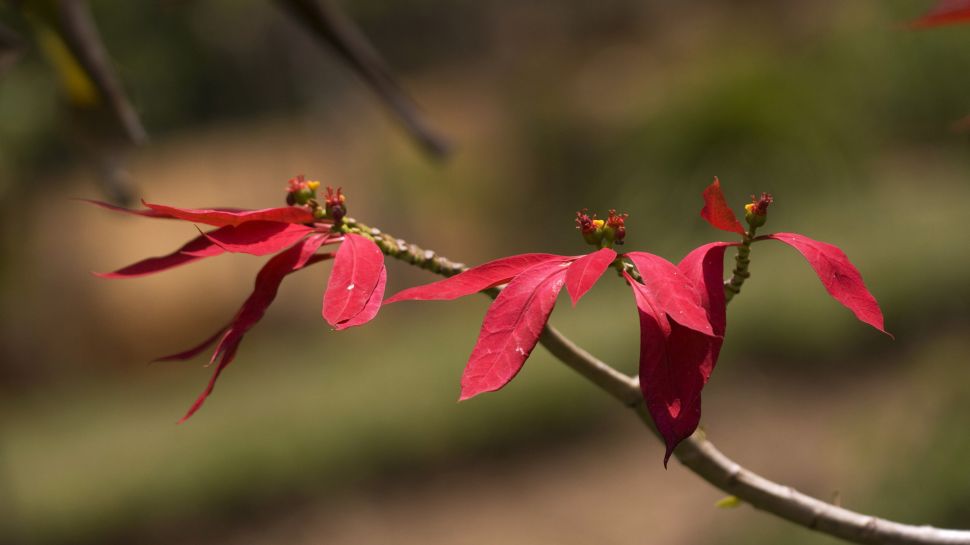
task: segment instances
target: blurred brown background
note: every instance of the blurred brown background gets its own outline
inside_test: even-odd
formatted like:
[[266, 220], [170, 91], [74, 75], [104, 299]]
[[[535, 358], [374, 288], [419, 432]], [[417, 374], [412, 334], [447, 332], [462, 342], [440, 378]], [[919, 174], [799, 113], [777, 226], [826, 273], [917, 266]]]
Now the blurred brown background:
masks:
[[[777, 197], [766, 231], [796, 231], [841, 246], [858, 266], [886, 313], [895, 343], [856, 321], [824, 291], [800, 256], [779, 244], [754, 247], [751, 281], [731, 307], [726, 348], [706, 393], [703, 428], [727, 454], [767, 476], [854, 509], [913, 523], [970, 527], [969, 283], [970, 141], [950, 127], [970, 112], [970, 26], [911, 33], [900, 26], [930, 6], [923, 1], [643, 1], [355, 0], [342, 3], [386, 57], [428, 117], [457, 146], [451, 159], [438, 165], [418, 151], [357, 78], [268, 2], [213, 0], [192, 2], [92, 2], [106, 43], [153, 140], [127, 163], [140, 197], [172, 205], [261, 207], [281, 205], [286, 179], [300, 173], [346, 190], [352, 216], [469, 264], [524, 251], [583, 252], [571, 220], [577, 208], [629, 211], [628, 247], [678, 259], [699, 243], [724, 238], [699, 219], [700, 192], [717, 174], [736, 207], [751, 193], [770, 190]], [[210, 377], [202, 363], [144, 365], [153, 357], [190, 346], [224, 323], [249, 292], [261, 259], [229, 255], [148, 278], [110, 282], [89, 275], [170, 251], [198, 233], [192, 225], [124, 217], [69, 199], [103, 197], [97, 179], [65, 136], [67, 123], [51, 69], [31, 47], [0, 79], [0, 318], [0, 543], [452, 543], [828, 543], [833, 541], [750, 509], [716, 509], [719, 492], [673, 463], [664, 471], [661, 446], [617, 405], [539, 349], [505, 390], [457, 405], [458, 380], [488, 300], [393, 305], [367, 327], [334, 334], [318, 316], [326, 271], [315, 268], [291, 277], [202, 411], [185, 425], [174, 425]], [[603, 282], [574, 310], [563, 300], [551, 321], [618, 368], [634, 373], [638, 342], [634, 306], [621, 282]], [[389, 262], [390, 292], [432, 277]]]

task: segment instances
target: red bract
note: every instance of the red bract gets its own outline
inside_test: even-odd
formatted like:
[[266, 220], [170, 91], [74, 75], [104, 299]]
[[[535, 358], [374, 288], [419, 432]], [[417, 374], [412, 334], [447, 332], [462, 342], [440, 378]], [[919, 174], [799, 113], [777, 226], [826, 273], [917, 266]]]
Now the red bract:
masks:
[[585, 256], [564, 256], [549, 254], [523, 254], [499, 259], [470, 269], [450, 278], [429, 284], [405, 290], [386, 300], [385, 304], [406, 300], [448, 300], [472, 294], [502, 284], [508, 283], [487, 311], [479, 336], [462, 376], [460, 400], [465, 400], [481, 393], [500, 389], [516, 375], [534, 348], [553, 308], [561, 288], [565, 285], [575, 304], [617, 258], [616, 252], [609, 248], [603, 248]]
[[942, 0], [936, 4], [933, 8], [920, 18], [910, 23], [911, 28], [923, 28], [940, 26], [949, 24], [964, 23], [970, 21], [970, 0]]
[[[792, 233], [779, 233], [757, 237], [753, 240], [777, 240], [794, 248], [802, 254], [816, 273], [830, 295], [854, 313], [858, 319], [891, 336], [884, 328], [884, 319], [879, 305], [864, 284], [860, 273], [841, 250], [833, 245], [811, 239], [803, 235]], [[717, 180], [703, 192], [706, 210], [710, 207], [717, 207], [722, 216], [729, 214], [733, 217], [733, 213], [726, 205]], [[764, 193], [760, 199], [754, 199], [752, 203], [746, 206], [749, 217], [754, 215], [754, 219], [763, 222], [768, 205], [771, 201], [771, 196]], [[707, 283], [714, 281], [714, 277], [708, 278], [694, 277], [695, 282], [704, 282], [706, 291], [714, 290], [715, 286]], [[713, 226], [723, 230], [732, 231], [721, 224], [708, 220]]]
[[[151, 274], [227, 252], [257, 255], [275, 254], [258, 273], [252, 293], [229, 323], [199, 345], [179, 353], [163, 357], [156, 361], [184, 360], [191, 358], [218, 342], [209, 363], [216, 363], [216, 369], [208, 385], [180, 422], [194, 414], [209, 395], [223, 369], [231, 363], [246, 332], [259, 321], [276, 296], [280, 283], [289, 274], [323, 260], [334, 258], [335, 264], [323, 298], [323, 316], [337, 330], [365, 323], [373, 318], [379, 309], [386, 281], [382, 250], [371, 239], [355, 234], [344, 234], [334, 228], [334, 221], [328, 218], [318, 220], [309, 206], [291, 206], [258, 210], [214, 209], [192, 210], [146, 203], [147, 210], [130, 210], [94, 201], [88, 201], [109, 209], [154, 218], [180, 219], [219, 227], [193, 239], [171, 254], [146, 259], [113, 272], [97, 275], [106, 278], [129, 278]], [[308, 202], [318, 183], [299, 180], [290, 183], [291, 193], [297, 190], [311, 193], [301, 194], [302, 202]], [[342, 244], [335, 253], [317, 253], [320, 248], [332, 244]]]

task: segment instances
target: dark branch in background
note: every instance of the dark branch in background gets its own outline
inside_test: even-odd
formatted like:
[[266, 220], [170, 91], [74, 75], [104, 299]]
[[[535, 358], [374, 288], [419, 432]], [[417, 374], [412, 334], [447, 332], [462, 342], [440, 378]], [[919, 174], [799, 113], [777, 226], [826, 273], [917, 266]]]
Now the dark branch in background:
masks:
[[85, 0], [57, 0], [57, 24], [66, 44], [93, 83], [132, 143], [139, 145], [147, 141], [147, 134], [134, 108], [124, 92], [119, 80], [115, 74], [109, 57], [99, 35], [88, 5]]
[[441, 159], [447, 155], [450, 145], [423, 120], [415, 103], [396, 82], [383, 59], [352, 20], [348, 17], [331, 0], [276, 0], [280, 5], [319, 39], [332, 47], [353, 70], [363, 79], [394, 113], [410, 134], [430, 156]]
[[19, 35], [0, 23], [0, 76], [2, 76], [7, 69], [16, 62], [22, 50], [22, 42]]

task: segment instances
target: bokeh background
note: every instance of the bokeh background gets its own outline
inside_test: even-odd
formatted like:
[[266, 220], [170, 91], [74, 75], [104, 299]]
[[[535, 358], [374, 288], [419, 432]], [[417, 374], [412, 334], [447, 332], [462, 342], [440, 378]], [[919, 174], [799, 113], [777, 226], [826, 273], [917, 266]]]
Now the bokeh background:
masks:
[[[783, 245], [756, 245], [751, 279], [730, 309], [726, 348], [705, 395], [704, 429], [728, 455], [771, 478], [854, 509], [913, 523], [970, 528], [970, 287], [969, 282], [970, 142], [959, 121], [970, 113], [970, 26], [913, 32], [901, 27], [929, 7], [929, 0], [794, 1], [360, 0], [341, 2], [380, 49], [432, 122], [456, 144], [450, 160], [437, 164], [418, 151], [358, 78], [267, 1], [211, 0], [190, 2], [92, 2], [101, 32], [153, 140], [127, 163], [141, 197], [173, 205], [263, 207], [281, 204], [286, 180], [299, 173], [345, 189], [353, 216], [468, 264], [524, 251], [583, 252], [572, 221], [575, 210], [617, 208], [630, 212], [628, 246], [677, 260], [697, 244], [724, 237], [699, 220], [700, 192], [716, 174], [738, 208], [751, 192], [770, 191], [776, 196], [767, 230], [796, 231], [843, 247], [882, 304], [894, 342], [861, 324], [828, 296], [800, 256]], [[489, 300], [391, 305], [369, 326], [334, 334], [318, 316], [326, 270], [318, 267], [291, 277], [202, 411], [185, 425], [174, 425], [210, 377], [202, 361], [148, 366], [146, 360], [193, 345], [227, 320], [247, 295], [261, 259], [229, 255], [147, 278], [110, 282], [89, 275], [170, 251], [198, 233], [192, 225], [123, 217], [70, 199], [103, 197], [102, 189], [66, 135], [67, 116], [51, 69], [31, 47], [0, 81], [0, 319], [0, 543], [290, 543], [523, 543], [834, 543], [746, 507], [716, 509], [722, 494], [674, 463], [664, 471], [661, 445], [621, 408], [538, 348], [517, 379], [502, 391], [456, 405], [460, 373]], [[607, 280], [574, 309], [562, 300], [551, 321], [596, 354], [632, 374], [638, 347], [635, 311], [625, 285]], [[399, 263], [389, 263], [390, 291], [432, 279]]]

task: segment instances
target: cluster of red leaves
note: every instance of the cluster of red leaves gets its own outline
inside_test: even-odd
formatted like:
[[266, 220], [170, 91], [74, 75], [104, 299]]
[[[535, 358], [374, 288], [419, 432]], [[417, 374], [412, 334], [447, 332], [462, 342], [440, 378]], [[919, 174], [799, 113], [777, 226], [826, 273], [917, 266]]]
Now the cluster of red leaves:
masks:
[[[377, 314], [384, 294], [386, 273], [382, 251], [372, 240], [358, 235], [334, 232], [332, 220], [316, 220], [307, 206], [293, 206], [256, 210], [218, 209], [185, 209], [147, 203], [145, 209], [130, 210], [92, 201], [102, 207], [146, 217], [183, 220], [217, 227], [198, 236], [168, 255], [149, 258], [112, 272], [97, 275], [106, 278], [132, 278], [156, 273], [226, 252], [249, 254], [259, 256], [274, 254], [257, 274], [253, 291], [227, 325], [198, 345], [185, 351], [160, 358], [155, 361], [182, 360], [194, 357], [212, 345], [217, 344], [209, 363], [217, 363], [208, 385], [179, 422], [185, 421], [197, 411], [211, 392], [220, 373], [233, 361], [243, 337], [262, 317], [275, 298], [282, 280], [290, 274], [311, 265], [332, 258], [334, 263], [323, 298], [323, 317], [337, 330], [366, 323]], [[340, 244], [336, 252], [317, 253], [322, 247]]]
[[[665, 465], [676, 446], [696, 430], [701, 416], [701, 392], [717, 362], [726, 329], [726, 301], [724, 289], [725, 250], [739, 242], [713, 242], [694, 249], [677, 265], [650, 253], [633, 251], [620, 254], [608, 246], [585, 255], [522, 254], [498, 259], [437, 282], [404, 290], [382, 302], [387, 275], [382, 252], [373, 240], [333, 228], [345, 211], [344, 195], [328, 190], [324, 220], [315, 215], [311, 206], [297, 205], [259, 210], [216, 209], [192, 210], [146, 203], [143, 210], [128, 210], [101, 203], [104, 207], [146, 217], [176, 219], [215, 226], [168, 255], [149, 258], [100, 277], [129, 278], [151, 274], [226, 252], [273, 256], [258, 273], [253, 292], [227, 325], [197, 346], [160, 360], [185, 360], [217, 343], [209, 363], [219, 362], [207, 386], [183, 418], [188, 419], [203, 404], [223, 369], [233, 360], [245, 333], [261, 319], [286, 275], [326, 259], [335, 259], [323, 298], [323, 317], [337, 330], [370, 322], [383, 304], [407, 300], [449, 300], [505, 285], [485, 315], [481, 331], [461, 379], [461, 400], [502, 388], [518, 374], [540, 337], [564, 285], [574, 306], [610, 268], [615, 266], [632, 288], [641, 330], [639, 378], [645, 404], [666, 444]], [[776, 240], [792, 246], [806, 258], [830, 294], [863, 321], [884, 332], [883, 317], [878, 305], [864, 285], [858, 272], [839, 248], [792, 232], [760, 236], [753, 240]], [[729, 207], [716, 179], [703, 193], [705, 204], [700, 214], [715, 228], [750, 237]], [[625, 216], [611, 212], [609, 220], [596, 220], [579, 213], [577, 224], [587, 240], [604, 245], [623, 242]], [[749, 221], [763, 224], [771, 198], [766, 195], [747, 206]], [[315, 188], [300, 179], [291, 184], [291, 202], [309, 202]], [[322, 247], [338, 244], [336, 252], [318, 253]]]
[[[701, 392], [716, 364], [726, 328], [726, 305], [724, 291], [724, 251], [738, 242], [713, 242], [693, 250], [677, 265], [653, 254], [635, 251], [619, 254], [607, 247], [583, 256], [564, 256], [547, 254], [524, 254], [501, 258], [473, 268], [451, 278], [405, 290], [387, 299], [384, 304], [407, 300], [450, 300], [507, 283], [485, 315], [480, 334], [462, 376], [460, 400], [500, 389], [515, 377], [536, 345], [561, 290], [564, 285], [574, 305], [620, 257], [633, 264], [642, 281], [635, 280], [625, 269], [622, 273], [633, 292], [641, 328], [639, 379], [647, 408], [666, 443], [665, 464], [676, 445], [695, 431], [701, 416]], [[831, 294], [863, 320], [883, 332], [882, 313], [853, 266], [838, 248], [792, 233], [777, 233], [756, 240], [777, 240], [795, 247], [809, 262]], [[727, 204], [716, 180], [703, 194], [705, 201], [702, 216], [715, 227], [743, 235], [745, 231]], [[763, 215], [769, 202], [766, 197], [757, 212]]]
[[911, 22], [910, 25], [913, 28], [924, 28], [941, 26], [945, 25], [970, 22], [970, 0], [940, 0], [934, 7], [921, 17]]

